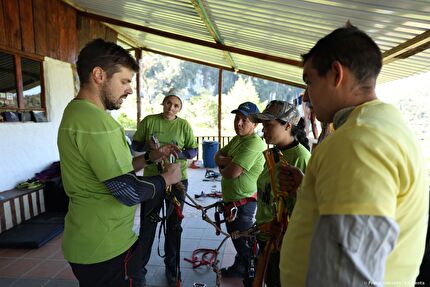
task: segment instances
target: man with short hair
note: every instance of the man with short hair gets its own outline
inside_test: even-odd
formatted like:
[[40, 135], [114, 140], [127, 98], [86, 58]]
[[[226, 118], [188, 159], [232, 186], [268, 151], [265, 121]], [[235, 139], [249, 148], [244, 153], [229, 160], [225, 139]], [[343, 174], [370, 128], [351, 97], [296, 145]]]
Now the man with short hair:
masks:
[[[254, 131], [257, 125], [250, 120], [250, 114], [259, 113], [259, 110], [255, 104], [250, 102], [245, 102], [231, 112], [236, 114], [234, 122], [235, 131], [237, 135], [224, 147], [217, 152], [215, 156], [215, 162], [219, 167], [222, 178], [222, 195], [225, 206], [225, 210], [224, 214], [227, 219], [226, 224], [227, 230], [230, 234], [235, 231], [243, 231], [249, 229], [253, 224], [254, 215], [256, 207], [256, 201], [255, 197], [257, 188], [256, 183], [260, 174], [263, 169], [264, 161], [263, 153], [265, 146], [261, 138], [256, 135]], [[248, 246], [245, 237], [232, 240], [237, 253], [233, 265], [227, 268], [222, 268], [221, 273], [223, 277], [235, 277], [248, 278], [248, 272], [247, 268], [252, 249]]]
[[66, 192], [70, 199], [68, 212], [65, 219], [65, 226], [62, 246], [64, 257], [70, 264], [73, 272], [82, 287], [107, 286], [117, 287], [122, 286], [141, 286], [141, 247], [137, 242], [137, 237], [133, 229], [136, 204], [157, 197], [162, 197], [166, 186], [181, 181], [180, 165], [175, 164], [168, 166], [163, 174], [150, 177], [137, 177], [135, 171], [142, 169], [145, 164], [166, 157], [179, 151], [175, 145], [167, 145], [150, 153], [132, 159], [125, 137], [124, 130], [106, 111], [120, 108], [123, 101], [132, 92], [131, 83], [134, 73], [138, 71], [138, 65], [128, 52], [116, 44], [98, 38], [84, 46], [79, 55], [77, 65], [81, 88], [78, 94], [66, 107], [58, 132], [58, 144], [63, 184]]
[[[304, 65], [303, 76], [318, 120], [327, 123], [333, 122], [335, 131], [317, 146], [311, 157], [297, 197], [297, 201], [282, 245], [280, 266], [282, 286], [383, 286], [387, 285], [414, 286], [423, 254], [426, 233], [429, 196], [423, 159], [416, 139], [396, 108], [377, 99], [375, 92], [376, 80], [382, 65], [382, 54], [375, 42], [366, 34], [348, 23], [346, 27], [339, 28], [323, 38], [306, 54], [302, 56]], [[281, 185], [290, 192], [300, 184], [302, 175], [292, 167], [285, 166], [281, 170]]]

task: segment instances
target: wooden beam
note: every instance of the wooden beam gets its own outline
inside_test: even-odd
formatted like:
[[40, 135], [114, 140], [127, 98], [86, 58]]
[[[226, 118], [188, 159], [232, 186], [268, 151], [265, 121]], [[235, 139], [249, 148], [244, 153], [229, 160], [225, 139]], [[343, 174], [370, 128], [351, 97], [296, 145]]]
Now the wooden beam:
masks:
[[151, 34], [157, 35], [163, 37], [198, 45], [220, 50], [252, 57], [264, 60], [300, 67], [302, 66], [302, 62], [297, 60], [276, 56], [234, 47], [225, 45], [218, 43], [210, 42], [186, 36], [176, 34], [147, 27], [141, 25], [135, 24], [120, 20], [111, 18], [104, 16], [88, 12], [82, 11], [77, 12], [83, 16], [99, 21], [140, 31]]
[[222, 127], [222, 123], [221, 125], [222, 119], [222, 113], [221, 115], [222, 107], [222, 87], [223, 69], [221, 68], [219, 68], [218, 85], [218, 141], [220, 146], [221, 144], [221, 139], [222, 133], [221, 134]]
[[120, 41], [133, 48], [139, 47], [142, 45], [138, 43], [133, 39], [129, 37], [129, 36], [125, 34], [116, 27], [108, 23], [103, 23], [104, 25], [108, 27], [114, 31], [118, 34], [117, 39], [117, 41]]
[[43, 61], [44, 60], [44, 56], [39, 54], [33, 53], [24, 52], [24, 51], [12, 48], [2, 45], [0, 45], [0, 50], [1, 52], [17, 54], [21, 56], [23, 56], [27, 58], [39, 61]]
[[382, 54], [383, 58], [383, 64], [387, 64], [394, 61], [398, 59], [404, 59], [430, 48], [430, 30], [427, 31], [411, 39], [406, 41], [391, 49], [386, 51]]
[[181, 56], [176, 55], [152, 49], [146, 48], [142, 48], [142, 50], [162, 55], [179, 59], [186, 61], [193, 62], [199, 64], [208, 66], [213, 67], [218, 69], [221, 68], [228, 71], [235, 72], [246, 75], [250, 76], [264, 79], [280, 83], [305, 89], [307, 85], [282, 79], [267, 76], [256, 73], [243, 70], [235, 71], [233, 68], [205, 62], [198, 60]]
[[[195, 9], [204, 23], [208, 31], [211, 35], [215, 42], [219, 44], [224, 45], [224, 42], [215, 24], [211, 19], [208, 12], [206, 7], [202, 0], [191, 0], [192, 3]], [[234, 61], [229, 51], [224, 51], [223, 55], [226, 60], [233, 69], [237, 70], [237, 66]]]
[[21, 59], [18, 55], [14, 55], [15, 73], [16, 84], [17, 90], [17, 96], [18, 108], [20, 109], [24, 109], [25, 107], [24, 103], [23, 88], [23, 81], [22, 72]]
[[[141, 82], [140, 77], [141, 79], [141, 73], [139, 68], [139, 72], [136, 75], [136, 94], [137, 114], [137, 124], [139, 124], [141, 117], [141, 99], [140, 95], [141, 87]], [[142, 57], [142, 50], [140, 49], [135, 49], [135, 53], [136, 59], [140, 67], [140, 61]]]

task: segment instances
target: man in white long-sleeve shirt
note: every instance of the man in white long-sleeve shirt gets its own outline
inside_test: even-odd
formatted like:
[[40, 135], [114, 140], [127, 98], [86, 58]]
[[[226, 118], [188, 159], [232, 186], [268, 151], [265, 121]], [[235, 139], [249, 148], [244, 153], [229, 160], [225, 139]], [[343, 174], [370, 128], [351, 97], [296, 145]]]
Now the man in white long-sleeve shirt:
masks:
[[[303, 58], [304, 67], [303, 76], [317, 117], [321, 122], [334, 123], [335, 131], [314, 150], [301, 186], [297, 193], [297, 200], [288, 229], [283, 240], [280, 265], [282, 286], [383, 286], [387, 285], [404, 286], [414, 286], [424, 250], [428, 209], [428, 188], [423, 160], [417, 141], [396, 108], [377, 99], [375, 92], [376, 80], [382, 65], [381, 52], [373, 40], [357, 28], [348, 24], [321, 39]], [[285, 166], [281, 171], [282, 185], [288, 189], [298, 185], [301, 180], [300, 172]]]

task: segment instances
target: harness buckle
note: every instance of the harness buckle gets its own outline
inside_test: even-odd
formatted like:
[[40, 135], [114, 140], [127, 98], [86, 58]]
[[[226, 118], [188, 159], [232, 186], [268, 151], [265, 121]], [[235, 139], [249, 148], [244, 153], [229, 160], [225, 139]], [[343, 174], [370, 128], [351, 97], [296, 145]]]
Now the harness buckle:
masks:
[[236, 219], [237, 215], [237, 213], [238, 209], [236, 205], [234, 203], [234, 205], [229, 211], [230, 214], [229, 214], [227, 218], [226, 218], [228, 222], [232, 222]]

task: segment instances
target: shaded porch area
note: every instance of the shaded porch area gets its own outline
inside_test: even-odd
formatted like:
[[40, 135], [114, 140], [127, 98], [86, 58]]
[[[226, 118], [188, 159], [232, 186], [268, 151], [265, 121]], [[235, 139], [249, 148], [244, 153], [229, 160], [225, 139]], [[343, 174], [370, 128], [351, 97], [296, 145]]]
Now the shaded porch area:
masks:
[[[62, 234], [39, 249], [0, 249], [0, 287], [74, 287], [79, 285], [62, 254], [61, 245]], [[216, 236], [214, 227], [210, 225], [201, 219], [201, 212], [189, 206], [185, 205], [184, 211], [183, 230], [181, 246], [181, 258], [182, 286], [193, 286], [195, 282], [204, 283], [209, 287], [216, 286], [216, 275], [211, 268], [204, 266], [194, 269], [190, 263], [186, 262], [183, 258], [190, 258], [194, 250], [200, 248], [208, 248], [213, 249], [218, 247], [224, 237], [222, 235]], [[163, 253], [164, 238], [162, 236], [159, 241], [157, 237], [153, 244], [151, 258], [147, 267], [148, 273], [146, 278], [148, 287], [167, 286], [167, 282], [164, 275], [164, 263], [162, 258], [158, 256], [157, 251], [158, 243]], [[220, 181], [204, 181], [206, 169], [188, 169], [189, 181], [189, 188], [188, 193], [193, 196], [202, 192], [209, 193], [221, 190]], [[233, 263], [235, 252], [230, 239], [228, 239], [221, 249], [219, 257], [221, 267], [228, 266]], [[225, 287], [234, 286], [242, 286], [242, 279], [222, 279], [221, 286]], [[218, 198], [202, 197], [195, 200], [202, 206], [206, 206], [218, 200]], [[138, 232], [140, 221], [139, 212], [136, 212], [134, 230]], [[209, 210], [208, 215], [213, 219], [213, 210]]]

